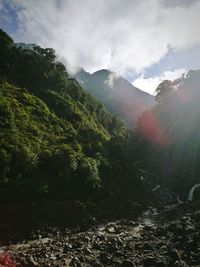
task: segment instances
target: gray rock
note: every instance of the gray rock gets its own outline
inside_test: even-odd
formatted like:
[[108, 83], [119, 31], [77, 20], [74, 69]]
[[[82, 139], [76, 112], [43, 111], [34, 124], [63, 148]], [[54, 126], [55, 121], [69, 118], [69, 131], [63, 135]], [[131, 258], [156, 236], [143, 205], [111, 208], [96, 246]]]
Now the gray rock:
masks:
[[135, 263], [129, 260], [126, 260], [122, 262], [121, 267], [136, 267]]
[[143, 259], [143, 261], [144, 267], [148, 267], [153, 266], [156, 264], [156, 259], [152, 256], [147, 256], [147, 257]]

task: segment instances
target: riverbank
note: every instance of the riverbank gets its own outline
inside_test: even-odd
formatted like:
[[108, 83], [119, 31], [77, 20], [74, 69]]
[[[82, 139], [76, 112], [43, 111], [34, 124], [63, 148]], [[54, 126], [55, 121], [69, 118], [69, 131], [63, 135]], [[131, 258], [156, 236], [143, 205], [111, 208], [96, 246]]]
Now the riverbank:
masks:
[[128, 218], [135, 219], [142, 214], [143, 211], [147, 209], [147, 203], [140, 203], [124, 200], [109, 199], [97, 203], [91, 202], [69, 201], [55, 202], [55, 201], [18, 204], [0, 206], [0, 246], [6, 245], [10, 243], [15, 243], [20, 242], [25, 239], [30, 239], [37, 229], [44, 229], [57, 228], [62, 231], [65, 230], [66, 227], [70, 229], [84, 231], [97, 224], [102, 221], [109, 221], [119, 219]]
[[71, 229], [67, 228], [61, 231], [57, 228], [39, 229], [35, 233], [31, 240], [25, 240], [16, 244], [12, 244], [2, 247], [2, 253], [8, 255], [17, 263], [21, 266], [81, 266], [93, 267], [110, 266], [132, 267], [137, 266], [156, 266], [160, 267], [169, 266], [199, 266], [200, 246], [200, 216], [199, 203], [183, 203], [179, 205], [168, 205], [164, 206], [150, 207], [145, 211], [136, 219], [123, 219], [111, 221], [97, 222], [84, 231], [79, 229]]

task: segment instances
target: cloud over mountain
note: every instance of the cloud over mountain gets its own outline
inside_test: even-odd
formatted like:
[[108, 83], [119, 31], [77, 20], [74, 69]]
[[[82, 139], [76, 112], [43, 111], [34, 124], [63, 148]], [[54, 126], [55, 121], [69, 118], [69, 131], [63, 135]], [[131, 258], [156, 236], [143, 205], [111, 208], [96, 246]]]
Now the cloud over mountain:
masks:
[[[41, 45], [55, 48], [60, 57], [63, 57], [71, 69], [77, 66], [82, 66], [89, 71], [94, 71], [101, 68], [111, 69], [120, 74], [140, 73], [154, 64], [164, 57], [170, 49], [177, 50], [183, 50], [196, 45], [200, 44], [200, 37], [198, 27], [200, 24], [200, 1], [170, 1], [170, 4], [163, 0], [143, 0], [139, 1], [135, 0], [84, 0], [47, 0], [43, 1], [37, 0], [0, 0], [0, 11], [4, 11], [4, 16], [15, 13], [18, 24], [18, 29], [14, 32], [13, 37], [19, 41], [30, 42], [37, 42]], [[0, 23], [4, 23], [1, 18]]]
[[181, 77], [182, 75], [186, 73], [186, 70], [184, 69], [178, 69], [174, 71], [166, 71], [159, 76], [149, 77], [150, 78], [145, 78], [143, 74], [135, 80], [132, 84], [137, 87], [146, 92], [151, 93], [149, 94], [154, 94], [157, 87], [163, 80], [174, 80]]

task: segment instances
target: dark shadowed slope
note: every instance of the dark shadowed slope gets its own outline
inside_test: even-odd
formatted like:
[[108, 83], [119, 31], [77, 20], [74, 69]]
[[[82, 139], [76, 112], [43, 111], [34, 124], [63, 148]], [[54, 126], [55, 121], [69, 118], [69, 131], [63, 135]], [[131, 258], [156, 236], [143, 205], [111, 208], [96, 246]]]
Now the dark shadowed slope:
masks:
[[200, 182], [199, 174], [200, 170], [200, 110], [199, 106], [200, 100], [200, 70], [195, 71], [191, 70], [183, 77], [174, 81], [165, 80], [157, 87], [157, 94], [156, 98], [158, 102], [151, 112], [144, 113], [138, 124], [139, 139], [143, 136], [142, 143], [139, 142], [140, 150], [142, 154], [142, 158], [146, 160], [145, 164], [151, 165], [151, 166], [158, 175], [160, 182], [187, 197], [189, 191], [192, 186]]

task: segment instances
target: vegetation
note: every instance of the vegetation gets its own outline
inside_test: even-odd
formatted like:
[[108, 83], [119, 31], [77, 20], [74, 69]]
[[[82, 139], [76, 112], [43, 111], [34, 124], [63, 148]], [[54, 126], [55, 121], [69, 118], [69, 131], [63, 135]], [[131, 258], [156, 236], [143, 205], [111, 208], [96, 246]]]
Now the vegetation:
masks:
[[37, 46], [30, 50], [15, 47], [11, 38], [1, 30], [0, 35], [0, 120], [0, 195], [1, 201], [30, 201], [36, 199], [53, 199], [60, 200], [65, 199], [80, 200], [105, 198], [109, 196], [127, 198], [131, 197], [136, 199], [144, 186], [139, 179], [140, 175], [133, 166], [133, 156], [131, 139], [123, 123], [115, 117], [109, 114], [101, 104], [82, 89], [75, 79], [70, 79], [63, 64], [57, 61], [54, 50], [48, 48], [44, 49]]
[[92, 74], [88, 73], [81, 69], [75, 76], [80, 83], [90, 94], [94, 96], [105, 105], [105, 106], [111, 113], [120, 118], [121, 118], [128, 128], [133, 130], [135, 128], [138, 117], [147, 109], [151, 109], [155, 105], [155, 101], [153, 96], [138, 89], [125, 79], [108, 70], [104, 69], [97, 71]]
[[188, 74], [174, 81], [164, 81], [158, 86], [156, 100], [157, 98], [158, 104], [149, 112], [144, 113], [138, 122], [138, 134], [137, 138], [140, 149], [141, 158], [145, 167], [149, 166], [149, 170], [155, 174], [157, 174], [153, 177], [159, 177], [156, 182], [164, 184], [172, 190], [179, 193], [182, 197], [187, 197], [189, 190], [195, 183], [199, 183], [200, 141], [200, 122], [199, 124], [200, 112], [199, 106], [200, 94], [199, 88], [200, 80], [200, 70], [189, 71]]

